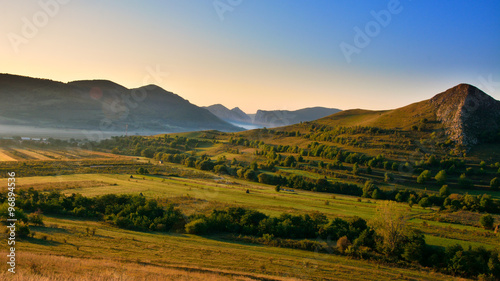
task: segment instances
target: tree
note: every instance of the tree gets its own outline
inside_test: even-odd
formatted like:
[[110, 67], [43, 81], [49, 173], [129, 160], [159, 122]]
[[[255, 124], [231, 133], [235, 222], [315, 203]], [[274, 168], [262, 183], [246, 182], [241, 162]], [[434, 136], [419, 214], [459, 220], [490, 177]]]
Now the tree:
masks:
[[358, 163], [354, 163], [352, 171], [354, 175], [358, 175], [359, 173], [359, 167]]
[[462, 188], [470, 188], [472, 187], [472, 183], [471, 180], [467, 178], [466, 174], [462, 173], [458, 180], [458, 185]]
[[43, 220], [43, 218], [40, 210], [37, 211], [29, 215], [28, 214], [28, 218], [29, 222], [33, 224], [38, 226], [42, 226], [44, 225]]
[[437, 183], [442, 185], [446, 183], [446, 181], [447, 177], [446, 172], [445, 170], [442, 170], [438, 172], [435, 177], [434, 177], [437, 182]]
[[281, 188], [280, 185], [278, 185], [275, 187], [275, 191], [277, 192], [280, 192]]
[[149, 158], [152, 158], [154, 156], [154, 152], [151, 148], [147, 148], [141, 151], [141, 156]]
[[443, 197], [447, 197], [451, 194], [450, 187], [449, 189], [448, 185], [443, 185], [439, 191], [440, 196]]
[[431, 176], [430, 175], [430, 171], [428, 170], [424, 170], [417, 178], [417, 183], [421, 183], [419, 184], [425, 183], [425, 181], [429, 180]]
[[255, 172], [256, 171], [249, 169], [251, 170], [247, 170], [244, 174], [244, 178], [251, 181], [255, 181], [257, 180], [257, 176]]
[[431, 206], [431, 202], [430, 202], [428, 197], [423, 197], [419, 202], [418, 204], [423, 208], [426, 209], [424, 208], [429, 207]]
[[424, 236], [421, 232], [416, 230], [412, 230], [407, 236], [407, 239], [406, 239], [402, 256], [406, 260], [412, 262], [420, 262], [424, 256], [425, 249], [426, 245]]
[[382, 199], [382, 195], [379, 189], [377, 187], [372, 193], [372, 198], [375, 199]]
[[490, 182], [490, 186], [492, 190], [496, 190], [499, 189], [500, 185], [500, 180], [497, 177], [493, 178]]
[[378, 204], [374, 218], [371, 223], [375, 231], [382, 239], [382, 246], [385, 253], [389, 255], [393, 255], [397, 253], [402, 245], [405, 238], [405, 234], [407, 230], [408, 209], [399, 207], [399, 204], [393, 201], [383, 201]]
[[484, 214], [486, 215], [481, 216], [480, 220], [480, 224], [486, 229], [492, 229], [493, 227], [494, 222], [494, 218], [489, 214]]
[[373, 191], [377, 188], [373, 182], [374, 181], [369, 180], [367, 181], [366, 181], [362, 191], [363, 191], [362, 197], [367, 198], [373, 197], [372, 196]]
[[289, 167], [290, 167], [294, 164], [296, 163], [296, 158], [295, 160], [294, 156], [289, 156], [287, 157], [286, 157], [284, 162], [284, 166]]
[[369, 165], [366, 170], [367, 175], [368, 174], [372, 174], [372, 169]]
[[393, 177], [392, 173], [388, 173], [387, 171], [384, 175], [384, 181], [387, 182], [392, 182], [394, 179], [394, 175]]

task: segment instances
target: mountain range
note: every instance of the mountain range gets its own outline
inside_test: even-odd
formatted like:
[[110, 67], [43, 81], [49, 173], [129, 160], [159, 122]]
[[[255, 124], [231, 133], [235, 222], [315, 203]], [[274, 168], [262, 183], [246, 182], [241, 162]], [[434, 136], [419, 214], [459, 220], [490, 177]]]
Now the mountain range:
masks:
[[0, 125], [28, 126], [43, 128], [74, 129], [107, 131], [161, 133], [200, 130], [218, 130], [228, 132], [240, 131], [244, 129], [223, 121], [205, 109], [197, 106], [177, 95], [154, 85], [149, 85], [133, 89], [129, 89], [113, 82], [105, 80], [94, 80], [76, 81], [67, 83], [0, 73]]
[[488, 139], [500, 139], [500, 102], [470, 84], [460, 84], [434, 96], [429, 99], [392, 110], [377, 111], [356, 109], [342, 111], [332, 108], [315, 107], [292, 111], [277, 110], [273, 111], [260, 110], [252, 117], [236, 107], [230, 110], [219, 103], [205, 108], [199, 107], [182, 98], [155, 85], [147, 85], [133, 90], [107, 80], [87, 80], [64, 83], [55, 81], [0, 73], [0, 125], [21, 126], [28, 126], [36, 128], [45, 128], [125, 132], [145, 134], [209, 130], [228, 132], [242, 131], [244, 126], [249, 124], [261, 127], [289, 126], [287, 130], [295, 130], [298, 125], [290, 125], [314, 120], [315, 124], [333, 126], [367, 126], [408, 131], [423, 130], [441, 132], [457, 143], [469, 147]]
[[270, 111], [262, 110], [258, 110], [256, 114], [246, 114], [237, 107], [230, 110], [221, 104], [215, 104], [205, 108], [221, 119], [231, 123], [245, 127], [247, 126], [262, 127], [276, 127], [289, 125], [307, 121], [312, 121], [338, 112], [342, 110], [332, 108], [318, 107], [306, 108], [293, 111], [285, 110], [274, 110]]

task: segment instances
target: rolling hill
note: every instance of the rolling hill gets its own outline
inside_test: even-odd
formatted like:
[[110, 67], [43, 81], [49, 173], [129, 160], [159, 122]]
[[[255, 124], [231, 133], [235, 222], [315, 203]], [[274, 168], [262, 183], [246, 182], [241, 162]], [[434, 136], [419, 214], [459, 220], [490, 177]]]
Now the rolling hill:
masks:
[[408, 105], [394, 110], [376, 111], [357, 109], [343, 111], [315, 121], [319, 124], [333, 126], [368, 126], [386, 129], [411, 130], [420, 130], [444, 132], [452, 140], [464, 146], [470, 146], [478, 143], [482, 139], [489, 138], [496, 135], [500, 129], [500, 102], [473, 86], [466, 84], [460, 84], [434, 96], [430, 99]]
[[127, 125], [130, 132], [176, 132], [202, 130], [239, 131], [243, 130], [220, 119], [208, 111], [193, 104], [179, 96], [154, 85], [149, 85], [134, 89], [128, 89], [111, 81], [99, 80], [76, 81], [67, 83], [6, 74], [0, 74], [0, 97], [3, 101], [0, 105], [0, 125], [19, 125], [43, 128], [78, 129], [108, 131], [124, 131]]

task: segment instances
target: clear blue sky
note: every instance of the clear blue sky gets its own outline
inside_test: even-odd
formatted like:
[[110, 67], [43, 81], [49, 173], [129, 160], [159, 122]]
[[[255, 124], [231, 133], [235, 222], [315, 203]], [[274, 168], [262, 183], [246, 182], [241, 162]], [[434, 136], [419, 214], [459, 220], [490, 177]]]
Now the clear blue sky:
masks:
[[[162, 1], [70, 1], [66, 4], [51, 5], [45, 11], [38, 1], [1, 1], [0, 6], [3, 15], [0, 19], [0, 72], [47, 78], [66, 82], [85, 79], [109, 79], [128, 87], [137, 87], [149, 82], [174, 92], [200, 106], [221, 103], [230, 108], [238, 106], [249, 114], [261, 109], [294, 109], [313, 106], [321, 106], [342, 108], [390, 109], [426, 99], [459, 83], [471, 83], [500, 100], [500, 1], [432, 1], [428, 0], [374, 1], [343, 0], [317, 1], [278, 0]], [[368, 34], [369, 42], [355, 42], [357, 28]], [[352, 46], [356, 51], [346, 57], [340, 44]], [[372, 14], [390, 14], [381, 24]], [[151, 79], [151, 69], [160, 69], [160, 79]], [[26, 20], [38, 30], [26, 33]], [[39, 2], [60, 3], [55, 0], [44, 0]]]

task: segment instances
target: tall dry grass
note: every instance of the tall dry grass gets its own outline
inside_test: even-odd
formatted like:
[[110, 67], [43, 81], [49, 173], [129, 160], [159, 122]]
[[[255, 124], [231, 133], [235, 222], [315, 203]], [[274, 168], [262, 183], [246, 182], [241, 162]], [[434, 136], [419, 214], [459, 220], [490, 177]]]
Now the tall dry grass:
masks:
[[[28, 253], [20, 253], [17, 258], [16, 273], [13, 274], [7, 271], [8, 266], [3, 263], [1, 266], [0, 280], [27, 281], [67, 281], [71, 280], [86, 281], [133, 281], [167, 280], [186, 281], [190, 280], [199, 281], [223, 281], [236, 280], [240, 281], [263, 280], [286, 280], [284, 279], [258, 275], [252, 276], [246, 273], [241, 274], [224, 271], [213, 271], [209, 269], [193, 268], [188, 267], [184, 268], [166, 267], [136, 263], [128, 263], [110, 260], [106, 260], [68, 257], [42, 254]], [[1, 253], [4, 257], [6, 253]]]

